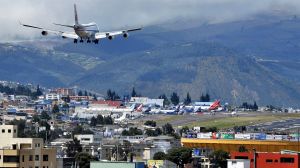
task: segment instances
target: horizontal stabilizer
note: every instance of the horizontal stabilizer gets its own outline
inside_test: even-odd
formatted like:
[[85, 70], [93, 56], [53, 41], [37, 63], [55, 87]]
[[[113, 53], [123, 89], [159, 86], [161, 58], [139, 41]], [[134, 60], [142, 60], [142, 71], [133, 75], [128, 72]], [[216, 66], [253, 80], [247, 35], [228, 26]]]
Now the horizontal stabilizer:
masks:
[[52, 24], [65, 27], [74, 28], [74, 26], [72, 25], [67, 25], [54, 23]]

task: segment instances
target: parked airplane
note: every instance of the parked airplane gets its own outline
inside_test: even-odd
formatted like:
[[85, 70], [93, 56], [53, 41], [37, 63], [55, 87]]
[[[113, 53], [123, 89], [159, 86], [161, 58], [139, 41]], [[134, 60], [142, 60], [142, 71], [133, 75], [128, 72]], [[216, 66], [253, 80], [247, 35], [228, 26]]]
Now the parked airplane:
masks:
[[66, 32], [47, 29], [40, 27], [25, 24], [19, 23], [23, 26], [42, 30], [41, 34], [44, 36], [48, 36], [48, 33], [53, 33], [60, 36], [65, 39], [65, 38], [69, 38], [74, 39], [74, 43], [78, 43], [78, 39], [80, 43], [83, 43], [85, 39], [87, 43], [91, 43], [92, 42], [96, 44], [98, 44], [99, 40], [105, 38], [109, 38], [107, 39], [112, 40], [115, 36], [119, 35], [123, 35], [124, 38], [127, 38], [129, 36], [129, 32], [137, 31], [142, 29], [141, 27], [139, 28], [123, 30], [118, 31], [104, 32], [100, 32], [98, 27], [96, 23], [94, 22], [86, 24], [80, 24], [78, 20], [78, 16], [76, 6], [76, 4], [74, 4], [75, 21], [75, 25], [68, 25], [53, 23], [56, 25], [70, 28], [74, 29], [74, 32]]
[[221, 111], [223, 109], [220, 103], [220, 100], [217, 100], [213, 102], [195, 102], [194, 109], [196, 109], [197, 111], [201, 110], [199, 111]]

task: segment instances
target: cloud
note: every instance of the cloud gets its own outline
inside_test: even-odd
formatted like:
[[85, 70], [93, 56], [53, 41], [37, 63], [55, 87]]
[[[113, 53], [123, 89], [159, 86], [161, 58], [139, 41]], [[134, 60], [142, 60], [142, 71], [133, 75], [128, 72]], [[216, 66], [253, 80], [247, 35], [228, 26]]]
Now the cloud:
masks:
[[52, 22], [67, 24], [74, 24], [73, 4], [76, 3], [78, 8], [79, 22], [86, 23], [95, 21], [102, 30], [107, 30], [121, 28], [125, 27], [146, 26], [181, 20], [194, 20], [215, 23], [233, 21], [248, 18], [261, 13], [268, 13], [277, 10], [297, 13], [300, 6], [299, 0], [265, 0], [261, 1], [239, 0], [241, 1], [233, 0], [74, 0], [24, 0], [20, 0], [10, 1], [0, 0], [1, 4], [0, 8], [1, 12], [0, 18], [1, 24], [1, 29], [0, 33], [1, 41], [10, 40], [34, 38], [40, 36], [37, 30], [33, 30], [19, 26], [18, 21], [20, 20], [25, 23], [46, 27], [52, 29], [58, 29], [69, 30], [64, 28], [54, 26]]

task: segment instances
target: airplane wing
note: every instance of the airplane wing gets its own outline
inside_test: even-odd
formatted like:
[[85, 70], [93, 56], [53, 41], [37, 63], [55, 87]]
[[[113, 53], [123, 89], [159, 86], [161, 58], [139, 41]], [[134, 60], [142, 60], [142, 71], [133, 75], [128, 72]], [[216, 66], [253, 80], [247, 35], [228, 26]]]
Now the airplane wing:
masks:
[[139, 31], [137, 30], [142, 30], [142, 28], [134, 28], [136, 29], [131, 29], [118, 31], [106, 32], [100, 32], [95, 34], [95, 38], [98, 39], [100, 39], [108, 37], [110, 39], [115, 36], [119, 35], [123, 35], [123, 37], [127, 37], [128, 36], [128, 32]]
[[36, 29], [42, 30], [42, 35], [46, 36], [47, 35], [49, 34], [47, 33], [51, 33], [62, 37], [65, 38], [77, 39], [79, 38], [77, 34], [74, 32], [66, 32], [54, 30], [46, 29], [41, 27], [30, 25], [24, 24], [20, 22], [20, 26], [21, 24], [22, 26]]

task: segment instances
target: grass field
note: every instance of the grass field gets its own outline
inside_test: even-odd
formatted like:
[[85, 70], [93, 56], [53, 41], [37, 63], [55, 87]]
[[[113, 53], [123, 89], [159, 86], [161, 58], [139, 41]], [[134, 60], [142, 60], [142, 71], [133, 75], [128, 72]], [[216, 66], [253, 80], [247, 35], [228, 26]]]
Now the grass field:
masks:
[[[202, 116], [196, 116], [192, 117], [193, 119], [194, 120], [189, 120], [188, 121], [187, 116], [171, 116], [165, 117], [160, 120], [156, 120], [158, 124], [167, 123], [180, 123], [175, 125], [187, 126], [191, 127], [196, 126], [210, 127], [225, 128], [231, 128], [235, 126], [250, 125], [274, 121], [290, 119], [296, 118], [300, 118], [300, 114], [275, 114], [269, 113], [267, 114], [260, 114], [248, 116], [238, 116], [230, 117], [232, 116], [213, 117], [209, 117], [203, 118], [206, 116], [200, 117]], [[186, 122], [179, 122], [180, 120], [184, 120]]]

